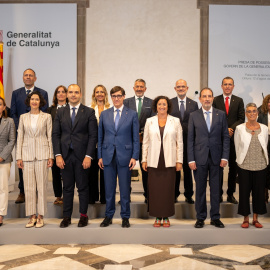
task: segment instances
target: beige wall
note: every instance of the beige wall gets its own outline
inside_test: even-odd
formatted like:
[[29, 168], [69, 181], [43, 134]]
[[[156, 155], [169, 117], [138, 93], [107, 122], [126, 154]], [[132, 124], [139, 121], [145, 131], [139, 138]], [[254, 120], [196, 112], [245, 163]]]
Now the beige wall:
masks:
[[200, 12], [197, 8], [197, 0], [135, 0], [90, 0], [90, 7], [86, 11], [87, 22], [86, 31], [86, 104], [90, 104], [92, 92], [95, 85], [102, 84], [109, 90], [116, 85], [122, 86], [127, 92], [127, 98], [133, 95], [132, 89], [135, 79], [142, 78], [146, 80], [148, 89], [147, 96], [152, 97], [163, 94], [173, 97], [175, 93], [173, 88], [176, 80], [180, 78], [186, 79], [190, 88], [188, 95], [193, 97], [194, 91], [199, 89], [200, 83]]

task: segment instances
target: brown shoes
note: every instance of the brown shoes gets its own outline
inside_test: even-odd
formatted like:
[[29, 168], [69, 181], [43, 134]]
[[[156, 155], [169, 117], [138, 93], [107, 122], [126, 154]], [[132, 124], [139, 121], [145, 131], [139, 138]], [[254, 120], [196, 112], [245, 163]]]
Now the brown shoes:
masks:
[[81, 216], [79, 222], [78, 223], [78, 227], [84, 227], [88, 225], [88, 217]]
[[20, 193], [17, 198], [15, 202], [17, 204], [24, 203], [25, 201], [25, 194], [24, 193]]

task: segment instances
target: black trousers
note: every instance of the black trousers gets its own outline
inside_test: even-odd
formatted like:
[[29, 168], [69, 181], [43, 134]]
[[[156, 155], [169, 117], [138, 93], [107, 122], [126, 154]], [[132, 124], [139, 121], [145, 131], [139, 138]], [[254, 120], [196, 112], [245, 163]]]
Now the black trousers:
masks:
[[[183, 163], [184, 181], [184, 195], [186, 198], [190, 198], [194, 195], [193, 186], [192, 174], [188, 164], [187, 157], [187, 142], [184, 142], [184, 148]], [[175, 200], [180, 194], [180, 187], [181, 171], [177, 171], [176, 173], [175, 188]]]
[[141, 160], [142, 162], [142, 143], [140, 143], [140, 147], [139, 162], [142, 174], [142, 179], [144, 192], [143, 194], [146, 199], [148, 195], [148, 172], [147, 172], [143, 170]]
[[19, 172], [19, 182], [18, 187], [20, 191], [20, 193], [24, 194], [24, 186], [23, 177], [23, 173], [22, 169], [19, 168], [18, 170]]
[[[236, 182], [237, 170], [236, 157], [234, 141], [231, 138], [230, 143], [230, 151], [228, 163], [229, 167], [228, 182], [227, 194], [228, 196], [232, 196], [236, 189]], [[223, 173], [221, 176], [220, 192], [220, 196], [224, 195], [223, 194]]]
[[56, 162], [55, 161], [52, 167], [52, 172], [53, 184], [53, 188], [55, 196], [56, 197], [62, 197], [62, 189], [61, 170], [56, 164]]
[[82, 214], [87, 214], [88, 206], [89, 194], [88, 179], [89, 169], [83, 169], [82, 161], [77, 158], [72, 149], [70, 149], [67, 157], [65, 160], [65, 166], [63, 170], [61, 170], [63, 178], [63, 217], [71, 217], [73, 209], [73, 203], [75, 183], [78, 190], [79, 196], [79, 212]]
[[250, 210], [250, 192], [252, 195], [252, 201], [253, 213], [260, 214], [264, 214], [267, 212], [266, 208], [265, 199], [265, 195], [266, 175], [267, 171], [266, 169], [258, 171], [251, 171], [242, 169], [238, 166], [239, 188], [239, 197], [238, 214], [243, 216], [247, 216], [251, 213]]
[[[101, 201], [104, 202], [106, 201], [105, 193], [104, 176], [104, 171], [98, 167], [98, 159], [93, 159], [91, 163], [91, 166], [89, 172], [88, 184], [89, 186], [89, 202]], [[100, 173], [100, 195], [99, 192], [99, 171]]]

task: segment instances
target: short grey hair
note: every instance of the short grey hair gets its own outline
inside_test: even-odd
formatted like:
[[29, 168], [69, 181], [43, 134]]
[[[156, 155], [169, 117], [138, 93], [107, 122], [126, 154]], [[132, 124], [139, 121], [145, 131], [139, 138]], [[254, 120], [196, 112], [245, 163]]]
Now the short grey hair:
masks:
[[249, 103], [245, 106], [247, 107], [245, 108], [247, 112], [247, 108], [250, 107], [255, 107], [257, 110], [257, 105], [254, 103]]

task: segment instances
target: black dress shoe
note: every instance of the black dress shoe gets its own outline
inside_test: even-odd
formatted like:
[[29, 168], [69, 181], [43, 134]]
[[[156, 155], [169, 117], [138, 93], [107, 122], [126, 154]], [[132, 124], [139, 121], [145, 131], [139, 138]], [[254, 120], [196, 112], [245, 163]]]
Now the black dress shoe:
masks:
[[194, 204], [194, 201], [192, 197], [188, 197], [190, 198], [186, 198], [185, 201], [186, 202], [189, 204]]
[[221, 219], [217, 219], [215, 220], [211, 220], [210, 224], [216, 226], [214, 227], [223, 228], [225, 227], [224, 224], [219, 220]]
[[95, 204], [95, 201], [89, 200], [89, 203], [87, 204], [93, 204], [91, 205]]
[[100, 227], [108, 227], [111, 223], [112, 225], [112, 219], [108, 217], [105, 217], [105, 218], [100, 225]]
[[100, 200], [101, 205], [102, 204], [106, 204], [106, 200]]
[[71, 223], [71, 218], [67, 217], [64, 217], [60, 224], [60, 228], [64, 228], [69, 226]]
[[129, 228], [130, 226], [129, 219], [127, 218], [123, 218], [122, 221], [122, 227], [125, 228]]
[[78, 223], [78, 227], [84, 227], [88, 225], [88, 217], [81, 216], [79, 222]]
[[233, 204], [238, 204], [238, 202], [232, 194], [231, 196], [227, 196], [227, 202], [229, 202]]
[[198, 219], [197, 220], [194, 226], [196, 228], [203, 228], [205, 223], [204, 224], [204, 220]]

